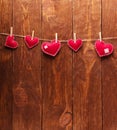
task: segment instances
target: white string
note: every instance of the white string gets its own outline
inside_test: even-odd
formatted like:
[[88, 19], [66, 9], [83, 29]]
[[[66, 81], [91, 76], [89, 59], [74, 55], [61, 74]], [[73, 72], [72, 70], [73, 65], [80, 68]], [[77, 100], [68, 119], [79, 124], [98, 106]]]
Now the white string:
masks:
[[[102, 40], [116, 40], [117, 38], [117, 37], [104, 37], [106, 38], [102, 38]], [[84, 39], [81, 41], [87, 42], [96, 41], [98, 39]], [[14, 34], [12, 34], [16, 37], [24, 38], [26, 36]], [[45, 39], [41, 38], [38, 40], [43, 41], [52, 41], [49, 39]], [[10, 34], [6, 33], [0, 33], [0, 35], [3, 35], [8, 36]], [[58, 40], [61, 42], [68, 42], [68, 40]]]

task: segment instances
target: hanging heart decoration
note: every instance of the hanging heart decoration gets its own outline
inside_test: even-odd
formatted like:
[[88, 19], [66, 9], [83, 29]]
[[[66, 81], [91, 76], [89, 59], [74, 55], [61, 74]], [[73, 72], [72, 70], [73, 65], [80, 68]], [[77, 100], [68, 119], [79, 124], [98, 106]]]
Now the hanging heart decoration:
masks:
[[97, 40], [95, 43], [95, 47], [97, 54], [101, 57], [108, 56], [112, 54], [114, 50], [114, 48], [112, 44], [110, 43], [106, 43], [103, 41]]
[[41, 47], [42, 51], [46, 54], [54, 57], [55, 56], [56, 56], [59, 51], [61, 47], [61, 43], [59, 41], [55, 42], [55, 40], [54, 40], [50, 42], [46, 42], [42, 43]]
[[68, 45], [72, 50], [76, 52], [80, 49], [83, 44], [81, 39], [77, 39], [76, 42], [72, 39], [70, 39], [67, 44], [68, 44]]
[[39, 41], [39, 38], [35, 37], [33, 38], [29, 35], [28, 35], [24, 37], [25, 42], [28, 48], [32, 48], [38, 45]]
[[13, 35], [11, 36], [9, 36], [11, 35], [7, 36], [5, 44], [5, 47], [12, 48], [12, 49], [16, 49], [18, 46], [18, 42], [13, 39], [15, 39]]

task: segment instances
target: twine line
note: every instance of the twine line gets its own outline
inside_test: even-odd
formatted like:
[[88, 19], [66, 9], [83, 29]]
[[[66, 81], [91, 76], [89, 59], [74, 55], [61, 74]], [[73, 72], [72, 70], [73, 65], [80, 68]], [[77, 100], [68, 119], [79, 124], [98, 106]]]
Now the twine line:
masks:
[[[117, 37], [104, 37], [106, 38], [102, 38], [102, 40], [113, 40], [117, 39]], [[87, 42], [96, 41], [98, 39], [84, 39], [81, 41]], [[24, 38], [26, 36], [14, 34], [12, 34], [16, 37]], [[39, 38], [40, 41], [52, 41], [49, 39], [45, 39]], [[3, 35], [8, 36], [10, 34], [6, 33], [0, 33], [0, 35]], [[58, 40], [61, 42], [68, 42], [68, 40]]]

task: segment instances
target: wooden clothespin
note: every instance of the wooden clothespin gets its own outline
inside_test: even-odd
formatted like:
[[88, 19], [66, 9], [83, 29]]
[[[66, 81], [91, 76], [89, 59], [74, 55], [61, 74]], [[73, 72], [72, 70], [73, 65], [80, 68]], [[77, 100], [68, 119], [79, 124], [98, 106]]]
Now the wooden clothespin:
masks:
[[14, 35], [13, 34], [13, 27], [10, 27], [10, 36]]
[[75, 32], [73, 38], [74, 36], [74, 43], [76, 43], [76, 34]]
[[33, 29], [32, 34], [31, 40], [33, 40], [34, 36], [34, 32], [35, 33]]
[[55, 41], [57, 44], [58, 40], [58, 35], [59, 34], [55, 33]]
[[99, 32], [99, 40], [102, 41], [102, 34], [103, 33]]

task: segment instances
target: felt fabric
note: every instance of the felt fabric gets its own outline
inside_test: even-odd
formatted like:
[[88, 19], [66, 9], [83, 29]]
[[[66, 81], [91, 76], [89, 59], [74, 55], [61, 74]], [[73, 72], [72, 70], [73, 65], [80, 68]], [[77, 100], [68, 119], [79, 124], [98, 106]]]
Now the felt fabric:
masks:
[[46, 42], [42, 43], [41, 47], [42, 51], [46, 54], [54, 57], [55, 56], [56, 56], [59, 51], [61, 47], [61, 44], [58, 40], [56, 44], [55, 40], [54, 40], [50, 42]]
[[67, 44], [68, 44], [68, 45], [72, 50], [76, 52], [80, 49], [83, 44], [81, 39], [77, 39], [75, 43], [74, 40], [70, 39]]
[[28, 48], [32, 48], [36, 46], [36, 44], [37, 46], [39, 42], [39, 38], [35, 37], [34, 37], [32, 40], [30, 35], [29, 35], [28, 35], [24, 37], [24, 40]]
[[18, 42], [13, 39], [15, 39], [14, 36], [7, 36], [5, 44], [5, 47], [12, 48], [12, 49], [16, 49], [18, 46]]
[[106, 43], [103, 41], [97, 40], [95, 43], [95, 47], [97, 54], [101, 57], [107, 56], [113, 53], [114, 48], [112, 44], [110, 43]]

